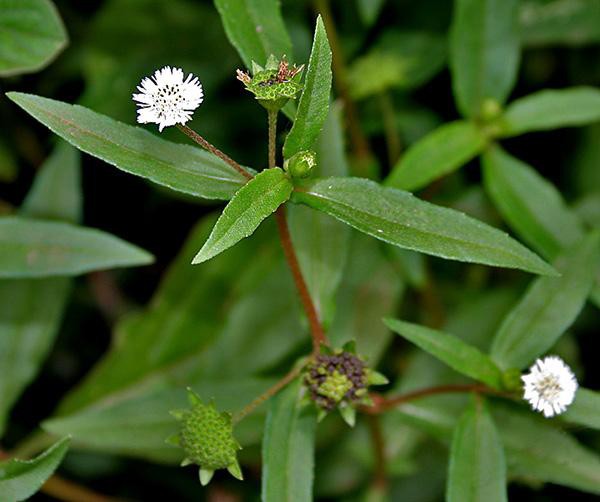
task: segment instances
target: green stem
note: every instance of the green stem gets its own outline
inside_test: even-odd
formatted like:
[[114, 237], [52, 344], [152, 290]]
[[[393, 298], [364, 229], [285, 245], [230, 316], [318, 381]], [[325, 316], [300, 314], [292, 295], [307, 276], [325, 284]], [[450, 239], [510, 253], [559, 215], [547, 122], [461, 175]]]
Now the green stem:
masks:
[[268, 110], [268, 162], [269, 168], [274, 168], [276, 165], [276, 140], [277, 122], [278, 110]]

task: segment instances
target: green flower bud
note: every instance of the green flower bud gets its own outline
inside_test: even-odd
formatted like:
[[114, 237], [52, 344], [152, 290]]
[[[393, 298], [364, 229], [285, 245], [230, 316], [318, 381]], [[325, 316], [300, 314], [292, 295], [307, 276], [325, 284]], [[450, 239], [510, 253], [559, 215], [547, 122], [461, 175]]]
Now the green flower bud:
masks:
[[275, 57], [270, 55], [265, 69], [253, 62], [252, 66], [253, 70], [253, 74], [252, 78], [249, 74], [237, 69], [237, 79], [241, 81], [245, 86], [247, 90], [253, 93], [260, 104], [268, 110], [277, 111], [283, 107], [289, 99], [295, 99], [302, 88], [298, 81], [303, 67], [290, 66], [285, 58], [278, 62]]
[[501, 115], [502, 109], [499, 103], [493, 99], [489, 98], [484, 100], [481, 106], [481, 113], [480, 111], [481, 119], [485, 122], [490, 122], [496, 119]]
[[237, 459], [237, 451], [242, 448], [233, 436], [232, 418], [230, 414], [218, 412], [213, 402], [207, 405], [202, 402], [199, 396], [188, 388], [188, 399], [192, 408], [188, 410], [175, 410], [170, 413], [180, 421], [181, 427], [179, 433], [169, 438], [168, 442], [184, 449], [186, 456], [181, 465], [196, 464], [200, 466], [199, 474], [202, 485], [206, 485], [212, 477], [215, 470], [226, 468], [235, 478], [242, 479], [242, 474]]
[[301, 151], [294, 155], [289, 159], [285, 160], [284, 165], [284, 169], [294, 178], [308, 178], [317, 164], [316, 153], [312, 151]]

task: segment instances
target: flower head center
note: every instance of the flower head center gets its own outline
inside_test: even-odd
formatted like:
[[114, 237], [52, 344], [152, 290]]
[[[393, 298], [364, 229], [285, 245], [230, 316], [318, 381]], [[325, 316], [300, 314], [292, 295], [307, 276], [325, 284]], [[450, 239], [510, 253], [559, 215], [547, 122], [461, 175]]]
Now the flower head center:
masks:
[[563, 389], [557, 376], [553, 374], [549, 374], [540, 379], [536, 384], [536, 389], [540, 396], [544, 399], [548, 401], [552, 401], [556, 400], [559, 396]]

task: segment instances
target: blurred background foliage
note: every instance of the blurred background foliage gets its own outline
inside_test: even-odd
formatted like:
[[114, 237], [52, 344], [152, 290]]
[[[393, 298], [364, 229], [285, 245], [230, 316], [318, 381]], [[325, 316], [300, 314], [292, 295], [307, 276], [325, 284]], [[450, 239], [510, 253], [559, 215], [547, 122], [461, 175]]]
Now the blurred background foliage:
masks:
[[[15, 405], [2, 444], [10, 449], [49, 417], [59, 413], [45, 425], [50, 432], [78, 431], [77, 438], [60, 472], [104, 493], [140, 500], [249, 500], [259, 498], [259, 450], [264, 410], [245, 420], [237, 431], [248, 480], [242, 484], [222, 476], [201, 492], [193, 472], [161, 464], [177, 461], [179, 453], [161, 442], [175, 427], [165, 410], [180, 407], [187, 383], [216, 396], [219, 406], [235, 410], [261, 391], [308, 346], [296, 301], [272, 225], [265, 225], [256, 235], [210, 263], [192, 269], [187, 265], [212, 226], [214, 206], [150, 185], [83, 154], [82, 162], [83, 223], [115, 234], [155, 254], [155, 264], [141, 268], [95, 273], [76, 279], [57, 338], [37, 378]], [[264, 113], [235, 80], [235, 70], [243, 64], [227, 40], [218, 14], [210, 0], [55, 0], [69, 35], [69, 46], [42, 72], [2, 78], [1, 91], [19, 90], [80, 104], [130, 124], [135, 123], [135, 106], [130, 97], [140, 79], [163, 65], [179, 66], [200, 77], [206, 98], [190, 126], [246, 166], [262, 166], [266, 161], [266, 124]], [[349, 93], [378, 164], [370, 172], [384, 175], [409, 146], [442, 123], [459, 118], [452, 95], [447, 58], [451, 0], [282, 0], [283, 16], [294, 43], [293, 61], [307, 61], [315, 11], [330, 6], [339, 36], [338, 57], [343, 54]], [[356, 337], [360, 350], [389, 375], [402, 375], [395, 385], [405, 391], [457, 377], [439, 363], [392, 337], [379, 319], [391, 313], [417, 322], [441, 324], [483, 348], [530, 278], [521, 273], [431, 259], [392, 248], [350, 231], [346, 266], [335, 305], [320, 305], [335, 344]], [[520, 8], [522, 59], [513, 99], [541, 89], [600, 84], [600, 0], [522, 0]], [[600, 125], [533, 133], [504, 141], [505, 148], [551, 180], [586, 222], [600, 227]], [[400, 413], [390, 413], [382, 420], [390, 462], [391, 499], [423, 502], [443, 499], [448, 447], [427, 437]], [[0, 213], [8, 214], [21, 204], [38, 170], [55, 146], [57, 138], [5, 99], [0, 100]], [[364, 496], [374, 464], [366, 424], [362, 422], [352, 432], [332, 417], [319, 428], [315, 494], [320, 499], [357, 500]], [[500, 227], [502, 221], [481, 188], [479, 170], [475, 162], [421, 194], [439, 204], [453, 207]], [[573, 366], [586, 387], [599, 388], [598, 346], [598, 310], [589, 305], [556, 350]], [[513, 473], [522, 483], [510, 485], [510, 500], [589, 500], [590, 495], [551, 485], [541, 488], [517, 472]], [[600, 448], [599, 434], [575, 429], [581, 441], [593, 448]], [[443, 404], [450, 410], [465, 403], [453, 395]], [[166, 130], [169, 140], [186, 142], [175, 130]], [[436, 276], [437, 293], [430, 288], [430, 276]], [[300, 210], [291, 220], [311, 217]], [[347, 147], [355, 155], [356, 143]]]

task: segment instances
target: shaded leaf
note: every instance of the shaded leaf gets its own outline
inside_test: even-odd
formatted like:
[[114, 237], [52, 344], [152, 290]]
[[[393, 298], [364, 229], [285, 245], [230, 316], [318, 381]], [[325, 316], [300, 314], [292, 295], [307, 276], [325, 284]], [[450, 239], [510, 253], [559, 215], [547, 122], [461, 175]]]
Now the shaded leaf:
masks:
[[543, 274], [554, 274], [553, 269], [534, 254], [502, 232], [456, 211], [434, 205], [418, 199], [407, 192], [381, 186], [369, 180], [356, 178], [328, 178], [314, 180], [295, 192], [295, 200], [299, 201], [333, 216], [361, 231], [386, 242], [402, 247], [449, 259], [522, 269]]
[[518, 0], [456, 0], [450, 35], [450, 63], [453, 90], [459, 110], [466, 117], [476, 117], [480, 115], [484, 101], [491, 98], [502, 105], [513, 88], [516, 78], [520, 54], [518, 16]]
[[299, 403], [300, 381], [296, 380], [271, 400], [266, 421], [262, 449], [263, 466], [262, 471], [262, 501], [267, 502], [300, 502], [313, 500], [312, 489], [314, 474], [314, 448], [316, 425], [316, 416], [313, 407], [301, 407]]
[[51, 62], [64, 49], [68, 41], [68, 36], [58, 13], [53, 3], [49, 0], [0, 0], [0, 76], [8, 76], [33, 72], [41, 69]]
[[536, 279], [531, 285], [521, 300], [504, 320], [493, 341], [491, 349], [491, 356], [503, 368], [523, 368], [550, 348], [573, 322], [583, 307], [592, 287], [598, 265], [598, 257], [600, 242], [600, 231], [586, 236], [574, 246], [563, 253], [556, 262], [556, 268], [563, 274], [559, 277], [544, 277]]
[[304, 88], [298, 104], [298, 108], [293, 125], [285, 140], [283, 152], [286, 159], [303, 150], [309, 150], [319, 135], [328, 114], [329, 102], [332, 78], [331, 64], [332, 60], [332, 54], [323, 22], [319, 15], [316, 23], [313, 44], [306, 74], [304, 80]]
[[66, 223], [31, 219], [16, 216], [0, 217], [0, 241], [3, 251], [0, 261], [0, 277], [11, 278], [39, 277], [76, 275], [99, 269], [147, 264], [153, 262], [153, 257], [145, 251], [107, 233]]
[[488, 141], [482, 131], [473, 122], [461, 121], [455, 121], [441, 126], [427, 135], [408, 149], [406, 153], [395, 166], [385, 182], [387, 186], [413, 191], [424, 187], [436, 179], [457, 169], [472, 159], [482, 151]]
[[393, 319], [385, 319], [384, 321], [389, 328], [445, 363], [460, 373], [485, 383], [493, 388], [502, 388], [502, 372], [488, 356], [469, 344], [454, 336], [422, 326]]
[[469, 407], [460, 418], [453, 435], [449, 464], [446, 498], [449, 502], [496, 502], [507, 501], [506, 484], [506, 465], [503, 447], [499, 434], [485, 404], [481, 398], [473, 399]]
[[64, 438], [56, 443], [44, 452], [32, 460], [20, 460], [16, 459], [0, 462], [0, 500], [9, 502], [25, 500], [34, 495], [54, 472], [60, 464], [68, 449], [69, 445], [69, 438]]
[[561, 417], [567, 421], [576, 424], [596, 429], [600, 429], [600, 392], [580, 387], [577, 391], [574, 402], [569, 407], [565, 413]]
[[271, 53], [279, 59], [284, 56], [292, 58], [292, 44], [283, 22], [279, 0], [214, 0], [215, 5], [221, 17], [228, 39], [237, 50], [247, 68], [251, 68], [253, 61], [263, 66]]
[[230, 199], [234, 194], [246, 181], [244, 177], [227, 164], [211, 154], [195, 147], [169, 142], [143, 129], [122, 123], [83, 107], [28, 94], [12, 92], [6, 95], [51, 130], [81, 150], [119, 168], [124, 171], [150, 180], [166, 187], [198, 197], [210, 199]]
[[234, 245], [241, 240], [251, 235], [265, 218], [276, 211], [278, 207], [289, 199], [293, 189], [292, 183], [282, 169], [272, 168], [263, 171], [254, 177], [239, 190], [225, 208], [207, 240], [191, 262], [195, 265], [208, 260]]
[[514, 136], [533, 131], [553, 129], [570, 126], [578, 126], [598, 121], [600, 120], [600, 90], [584, 86], [558, 90], [543, 90], [516, 100], [509, 105], [499, 123], [500, 127], [500, 134], [505, 137]]

